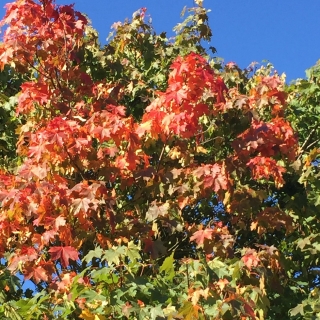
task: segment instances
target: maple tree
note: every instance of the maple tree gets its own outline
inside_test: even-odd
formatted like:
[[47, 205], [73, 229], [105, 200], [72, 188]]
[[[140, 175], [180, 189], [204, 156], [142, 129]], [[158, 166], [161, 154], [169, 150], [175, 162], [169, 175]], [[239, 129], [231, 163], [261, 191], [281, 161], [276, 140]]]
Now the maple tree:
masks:
[[137, 11], [131, 20], [116, 24], [106, 46], [101, 48], [97, 34], [84, 15], [74, 10], [72, 5], [57, 5], [51, 0], [19, 0], [9, 4], [1, 26], [5, 29], [0, 47], [1, 87], [1, 132], [3, 136], [0, 184], [0, 314], [2, 319], [248, 319], [315, 319], [319, 311], [319, 220], [317, 211], [320, 204], [318, 161], [320, 152], [318, 95], [320, 91], [318, 65], [309, 70], [308, 79], [286, 86], [284, 77], [272, 71], [271, 65], [241, 69], [234, 63], [223, 64], [210, 56], [201, 41], [212, 38], [206, 10], [198, 0], [198, 7], [187, 9], [190, 15], [175, 28], [176, 36], [169, 41], [164, 33], [156, 34], [147, 18], [146, 8]]

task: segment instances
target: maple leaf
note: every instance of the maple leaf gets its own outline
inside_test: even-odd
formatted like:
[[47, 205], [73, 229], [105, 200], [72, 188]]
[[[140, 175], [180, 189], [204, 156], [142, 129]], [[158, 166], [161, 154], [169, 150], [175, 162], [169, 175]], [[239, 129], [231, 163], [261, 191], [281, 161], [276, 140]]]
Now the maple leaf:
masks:
[[57, 234], [57, 230], [47, 230], [49, 231], [45, 231], [42, 235], [41, 239], [43, 244], [49, 244], [50, 240], [55, 238], [55, 237]]
[[144, 249], [144, 250], [146, 253], [150, 253], [152, 259], [156, 259], [160, 256], [165, 254], [167, 251], [163, 244], [163, 242], [159, 239], [153, 240], [149, 238], [144, 239], [144, 241], [145, 246]]
[[55, 220], [54, 225], [54, 229], [57, 230], [58, 230], [60, 226], [62, 226], [66, 225], [66, 219], [62, 216], [58, 216]]
[[38, 254], [34, 248], [32, 247], [23, 247], [21, 250], [20, 255], [23, 256], [24, 256], [30, 261], [34, 260], [38, 258]]
[[62, 267], [68, 267], [69, 265], [69, 259], [73, 260], [75, 261], [79, 259], [78, 251], [74, 248], [70, 246], [63, 247], [61, 246], [57, 246], [50, 248], [48, 252], [51, 254], [51, 258], [54, 260], [56, 260], [60, 259]]
[[174, 279], [175, 275], [174, 262], [174, 257], [173, 259], [174, 251], [172, 254], [165, 259], [159, 270], [160, 272], [164, 272], [166, 279], [167, 279], [170, 281], [172, 281]]
[[191, 298], [192, 305], [196, 306], [198, 303], [198, 302], [201, 297], [204, 297], [204, 299], [207, 299], [209, 294], [209, 288], [204, 289], [206, 290], [201, 289], [197, 289], [197, 290], [192, 289], [190, 293], [189, 291], [188, 297]]
[[169, 203], [165, 203], [161, 205], [158, 205], [154, 202], [149, 208], [146, 214], [146, 219], [149, 221], [155, 220], [158, 216], [162, 216], [166, 215], [168, 211], [170, 206]]
[[278, 87], [282, 83], [280, 78], [278, 76], [274, 75], [272, 76], [266, 76], [262, 78], [262, 84], [263, 84], [267, 85], [270, 89], [274, 89]]
[[5, 49], [6, 48], [1, 47], [0, 50], [0, 68], [2, 72], [5, 66], [11, 59], [13, 57], [14, 49], [9, 47]]
[[172, 69], [169, 76], [169, 80], [172, 78], [176, 78], [176, 76], [180, 76], [183, 72], [185, 73], [189, 72], [189, 67], [190, 67], [188, 62], [184, 60], [183, 59], [182, 57], [178, 56], [173, 63], [172, 63], [170, 68]]
[[46, 163], [41, 164], [37, 165], [36, 165], [31, 168], [30, 173], [31, 173], [37, 178], [41, 180], [42, 180], [47, 177], [49, 170], [49, 168]]
[[259, 257], [257, 256], [257, 252], [253, 249], [248, 249], [244, 256], [243, 255], [242, 260], [248, 269], [251, 271], [252, 267], [257, 267], [260, 261]]
[[107, 317], [103, 316], [105, 315], [100, 315], [93, 313], [92, 314], [89, 310], [85, 309], [86, 310], [82, 310], [82, 312], [80, 316], [79, 317], [80, 319], [89, 320], [107, 320]]
[[197, 247], [203, 247], [205, 239], [209, 239], [210, 240], [212, 239], [212, 235], [214, 231], [213, 229], [207, 228], [203, 230], [203, 229], [197, 231], [190, 237], [190, 241], [195, 241], [197, 245]]
[[24, 276], [25, 280], [28, 280], [32, 278], [33, 277], [35, 281], [36, 284], [40, 282], [41, 281], [48, 281], [48, 275], [46, 271], [42, 266], [38, 266], [34, 267], [28, 266], [24, 271]]
[[26, 113], [33, 109], [34, 107], [35, 102], [39, 103], [39, 104], [43, 105], [47, 103], [50, 96], [49, 92], [48, 87], [46, 84], [30, 82], [25, 83], [21, 85], [22, 90], [20, 96], [19, 94], [18, 102], [18, 106], [16, 110], [17, 114], [22, 113]]
[[218, 279], [220, 280], [216, 282], [216, 285], [219, 287], [221, 291], [225, 289], [223, 288], [227, 287], [225, 286], [229, 284], [229, 281], [227, 279], [223, 278], [224, 279]]
[[282, 187], [285, 182], [282, 174], [287, 171], [286, 170], [285, 168], [277, 164], [275, 160], [271, 158], [267, 157], [264, 157], [258, 156], [248, 161], [247, 165], [252, 171], [252, 175], [254, 179], [259, 180], [259, 179], [273, 177], [276, 187], [278, 188]]
[[254, 320], [257, 319], [255, 313], [253, 309], [248, 303], [244, 303], [243, 308], [246, 316], [248, 316], [252, 319], [250, 320]]
[[125, 317], [129, 318], [130, 314], [131, 311], [129, 310], [133, 307], [132, 306], [128, 301], [122, 306], [121, 310], [124, 316], [127, 316]]
[[221, 190], [227, 190], [228, 182], [226, 175], [224, 173], [224, 167], [216, 163], [217, 164], [211, 165], [206, 165], [196, 168], [193, 173], [200, 181], [203, 180], [203, 184], [205, 189], [208, 188], [213, 188], [213, 190], [217, 193]]
[[192, 302], [188, 301], [183, 304], [183, 306], [179, 309], [179, 313], [178, 315], [179, 317], [184, 319], [187, 320], [199, 319], [199, 309], [202, 308], [198, 305], [193, 305]]
[[79, 20], [75, 23], [75, 26], [77, 29], [81, 29], [82, 30], [84, 26], [84, 21]]
[[188, 95], [186, 89], [182, 88], [176, 91], [169, 91], [169, 89], [166, 93], [166, 103], [170, 103], [172, 101], [176, 102], [179, 105], [182, 101], [187, 99], [188, 97]]
[[43, 156], [43, 154], [47, 152], [47, 145], [49, 145], [49, 143], [47, 142], [43, 143], [38, 143], [34, 145], [30, 145], [29, 148], [28, 157], [35, 157], [36, 161], [39, 161]]
[[90, 199], [86, 198], [76, 198], [78, 199], [74, 199], [72, 203], [73, 211], [74, 215], [76, 215], [81, 211], [85, 212], [85, 213], [89, 210], [91, 202], [93, 202]]
[[135, 131], [138, 136], [141, 137], [147, 132], [151, 132], [150, 131], [152, 128], [152, 120], [147, 120], [149, 121], [146, 121], [140, 124], [139, 125], [136, 130], [137, 131]]
[[69, 288], [72, 282], [75, 275], [75, 273], [73, 272], [69, 272], [67, 273], [62, 274], [64, 275], [60, 275], [59, 281], [57, 281], [57, 286], [59, 291], [64, 292], [66, 292]]

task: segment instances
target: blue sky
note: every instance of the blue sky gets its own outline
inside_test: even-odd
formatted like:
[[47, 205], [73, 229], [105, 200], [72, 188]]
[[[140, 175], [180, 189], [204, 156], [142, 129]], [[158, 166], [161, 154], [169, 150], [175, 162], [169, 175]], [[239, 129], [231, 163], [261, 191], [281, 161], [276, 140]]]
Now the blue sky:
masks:
[[[243, 68], [247, 67], [253, 61], [259, 62], [266, 60], [272, 62], [279, 73], [285, 72], [287, 76], [287, 82], [297, 78], [304, 78], [306, 69], [314, 65], [320, 57], [320, 25], [319, 21], [320, 7], [320, 0], [263, 0], [204, 0], [204, 7], [211, 9], [209, 16], [213, 33], [212, 44], [217, 50], [217, 56], [222, 57], [226, 62], [233, 61]], [[87, 14], [100, 35], [100, 39], [103, 45], [110, 31], [110, 27], [114, 22], [123, 20], [131, 17], [133, 12], [142, 7], [146, 7], [153, 20], [153, 24], [157, 32], [166, 31], [172, 35], [172, 28], [181, 21], [180, 13], [184, 6], [193, 6], [193, 0], [70, 0], [58, 0], [58, 3], [68, 4], [73, 1], [77, 10]], [[7, 0], [0, 0], [0, 7], [4, 6]], [[0, 13], [3, 17], [4, 10]]]

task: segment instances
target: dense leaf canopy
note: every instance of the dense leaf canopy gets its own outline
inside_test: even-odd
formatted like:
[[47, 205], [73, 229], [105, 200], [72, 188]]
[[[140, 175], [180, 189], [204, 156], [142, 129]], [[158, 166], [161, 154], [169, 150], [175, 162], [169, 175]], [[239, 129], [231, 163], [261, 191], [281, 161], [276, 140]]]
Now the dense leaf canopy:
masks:
[[206, 10], [198, 0], [195, 8], [185, 9], [186, 19], [175, 27], [176, 35], [172, 40], [154, 31], [145, 8], [135, 12], [131, 20], [115, 24], [106, 45], [100, 46], [97, 34], [86, 17], [69, 5], [58, 6], [51, 0], [19, 0], [9, 4], [1, 25], [4, 31], [0, 51], [0, 166], [0, 319], [251, 319], [320, 319], [319, 275], [320, 229], [319, 221], [320, 189], [318, 165], [320, 153], [320, 66], [316, 65], [308, 71], [306, 80], [298, 80], [290, 86], [286, 85], [284, 75], [278, 75], [270, 64], [241, 69], [234, 63], [223, 64], [202, 42], [212, 39]]

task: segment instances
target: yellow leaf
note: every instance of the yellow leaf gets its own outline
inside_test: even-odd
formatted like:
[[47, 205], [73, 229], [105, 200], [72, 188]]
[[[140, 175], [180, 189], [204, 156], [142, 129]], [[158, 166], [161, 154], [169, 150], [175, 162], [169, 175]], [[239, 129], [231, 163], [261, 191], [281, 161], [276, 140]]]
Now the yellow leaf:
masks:
[[198, 153], [204, 153], [204, 154], [208, 153], [208, 150], [201, 146], [197, 146], [196, 151]]
[[174, 160], [176, 159], [180, 159], [182, 155], [179, 147], [173, 147], [170, 151], [168, 155], [170, 158], [170, 159]]
[[88, 309], [84, 309], [83, 311], [82, 309], [82, 312], [80, 316], [81, 319], [88, 320], [95, 320], [95, 315], [91, 313]]
[[229, 202], [231, 195], [229, 191], [228, 190], [225, 194], [225, 196], [223, 202], [224, 205], [227, 205]]
[[107, 318], [106, 317], [102, 315], [92, 314], [88, 309], [84, 309], [81, 314], [80, 317], [81, 319], [88, 320], [107, 320]]

